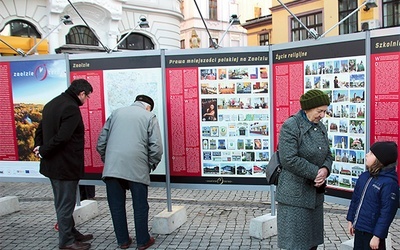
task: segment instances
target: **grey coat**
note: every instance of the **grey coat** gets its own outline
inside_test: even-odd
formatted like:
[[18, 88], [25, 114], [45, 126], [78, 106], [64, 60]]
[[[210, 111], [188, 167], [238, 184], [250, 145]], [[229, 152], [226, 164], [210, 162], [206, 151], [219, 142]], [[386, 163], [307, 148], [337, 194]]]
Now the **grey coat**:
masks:
[[162, 157], [163, 151], [163, 145], [158, 120], [154, 114], [146, 110], [143, 104], [139, 102], [136, 102], [130, 106], [115, 110], [107, 120], [98, 138], [97, 149], [104, 163], [103, 178], [108, 177], [119, 178], [148, 185], [150, 184], [150, 174], [151, 170], [156, 168]]
[[323, 243], [323, 210], [324, 194], [318, 193], [313, 185], [313, 182], [317, 175], [319, 168], [326, 167], [330, 173], [333, 160], [325, 126], [320, 122], [317, 124], [312, 124], [305, 116], [304, 111], [300, 111], [285, 121], [280, 131], [278, 144], [280, 159], [282, 166], [282, 170], [277, 188], [276, 199], [278, 203], [277, 221], [278, 225], [278, 243], [279, 247], [287, 249], [308, 249], [319, 244]]

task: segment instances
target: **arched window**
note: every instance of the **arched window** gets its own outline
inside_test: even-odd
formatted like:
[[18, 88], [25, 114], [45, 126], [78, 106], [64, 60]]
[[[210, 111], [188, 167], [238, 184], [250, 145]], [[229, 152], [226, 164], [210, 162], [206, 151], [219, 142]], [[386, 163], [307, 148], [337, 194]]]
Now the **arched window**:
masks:
[[69, 32], [66, 36], [66, 44], [70, 44], [89, 45], [93, 45], [98, 46], [99, 44], [97, 39], [95, 35], [92, 30], [91, 30], [86, 26], [79, 26], [79, 25], [71, 28]]
[[41, 35], [32, 24], [26, 21], [22, 20], [12, 20], [7, 23], [4, 28], [0, 33], [2, 35], [7, 36], [28, 37], [32, 37], [41, 38]]
[[[154, 50], [154, 45], [149, 37], [136, 33], [131, 33], [128, 38], [125, 39], [122, 43], [118, 45], [118, 49], [131, 50]], [[125, 33], [120, 39], [123, 39], [126, 35]]]

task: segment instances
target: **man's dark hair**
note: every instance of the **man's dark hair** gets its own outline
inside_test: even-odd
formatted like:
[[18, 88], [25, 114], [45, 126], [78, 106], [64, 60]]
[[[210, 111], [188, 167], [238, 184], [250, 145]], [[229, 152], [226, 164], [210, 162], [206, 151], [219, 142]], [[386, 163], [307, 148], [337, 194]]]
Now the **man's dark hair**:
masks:
[[71, 84], [68, 89], [72, 91], [74, 94], [79, 95], [83, 90], [87, 96], [88, 95], [93, 92], [93, 89], [91, 85], [87, 80], [83, 79], [77, 79], [73, 81], [72, 80]]

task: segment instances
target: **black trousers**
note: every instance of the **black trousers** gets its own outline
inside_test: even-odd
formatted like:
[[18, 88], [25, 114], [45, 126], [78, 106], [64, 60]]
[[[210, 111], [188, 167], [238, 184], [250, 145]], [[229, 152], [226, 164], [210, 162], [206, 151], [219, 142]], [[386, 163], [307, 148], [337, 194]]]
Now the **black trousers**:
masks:
[[[370, 250], [370, 240], [372, 239], [373, 235], [373, 234], [357, 230], [355, 230], [354, 247], [353, 249], [356, 250]], [[386, 250], [385, 239], [380, 239], [379, 246], [378, 250]]]
[[75, 243], [75, 235], [81, 234], [75, 229], [75, 223], [73, 218], [73, 214], [76, 202], [77, 189], [78, 185], [78, 181], [69, 181], [62, 180], [50, 179], [53, 191], [54, 197], [54, 203], [57, 217], [59, 236], [59, 246], [62, 247]]
[[80, 195], [80, 199], [81, 201], [89, 199], [93, 199], [95, 196], [95, 186], [93, 185], [79, 185]]

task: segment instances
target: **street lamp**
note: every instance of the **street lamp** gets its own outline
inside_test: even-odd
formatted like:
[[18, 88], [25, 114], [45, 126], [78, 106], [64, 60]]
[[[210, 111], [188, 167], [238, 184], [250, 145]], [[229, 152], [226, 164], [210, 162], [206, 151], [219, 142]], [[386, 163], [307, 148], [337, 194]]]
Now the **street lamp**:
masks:
[[37, 43], [26, 53], [25, 52], [23, 56], [27, 56], [31, 54], [44, 40], [62, 24], [67, 25], [73, 25], [73, 24], [72, 20], [71, 20], [69, 15], [64, 15], [60, 20], [59, 24], [52, 30], [43, 38]]
[[148, 28], [150, 27], [148, 22], [146, 18], [147, 17], [142, 16], [138, 19], [140, 20], [136, 26], [132, 29], [116, 44], [114, 48], [106, 52], [110, 53], [116, 49], [124, 40], [128, 38], [128, 37], [137, 27], [144, 28]]
[[221, 44], [223, 39], [232, 25], [240, 25], [240, 21], [237, 15], [236, 14], [232, 14], [230, 20], [229, 25], [226, 30], [223, 34], [220, 40], [218, 46], [217, 44], [216, 48], [220, 47]]
[[369, 9], [377, 7], [376, 1], [374, 0], [368, 0], [363, 3], [365, 6], [366, 7], [362, 10], [367, 11], [369, 10]]
[[356, 9], [344, 18], [339, 22], [333, 26], [320, 36], [318, 38], [324, 37], [326, 34], [339, 25], [349, 18], [351, 16], [356, 13], [362, 8], [365, 6], [364, 11], [368, 11], [369, 9], [377, 7], [375, 0], [366, 0]]

